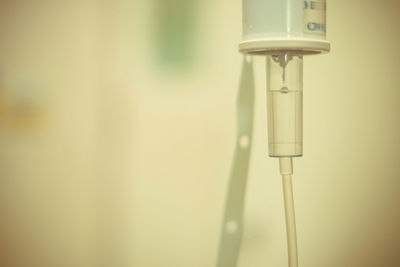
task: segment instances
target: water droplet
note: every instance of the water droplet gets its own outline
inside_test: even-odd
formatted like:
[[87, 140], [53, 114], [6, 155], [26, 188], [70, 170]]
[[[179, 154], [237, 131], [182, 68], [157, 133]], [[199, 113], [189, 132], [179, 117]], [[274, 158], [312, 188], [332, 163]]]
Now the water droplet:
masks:
[[283, 86], [280, 90], [280, 92], [285, 94], [289, 92], [289, 89], [288, 88], [284, 86], [284, 88]]

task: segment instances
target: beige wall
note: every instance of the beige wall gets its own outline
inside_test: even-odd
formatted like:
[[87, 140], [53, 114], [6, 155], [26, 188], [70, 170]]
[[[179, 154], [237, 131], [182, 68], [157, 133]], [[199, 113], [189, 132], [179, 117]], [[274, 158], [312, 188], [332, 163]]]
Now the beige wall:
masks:
[[[236, 48], [241, 36], [241, 9], [239, 0], [193, 1], [186, 8], [191, 15], [182, 19], [189, 25], [169, 34], [185, 35], [187, 55], [163, 58], [170, 39], [162, 34], [167, 28], [163, 3], [175, 1], [139, 0], [95, 1], [3, 1], [0, 7], [0, 266], [69, 266], [202, 267], [215, 265], [225, 195], [235, 139], [235, 107], [241, 60]], [[333, 44], [329, 55], [306, 57], [304, 61], [304, 157], [295, 160], [294, 188], [297, 222], [300, 266], [400, 266], [399, 246], [400, 204], [400, 166], [397, 159], [400, 148], [400, 92], [397, 78], [400, 67], [399, 1], [338, 0], [328, 2], [328, 38]], [[281, 186], [277, 160], [267, 157], [264, 59], [255, 57], [256, 95], [254, 130], [245, 219], [245, 228], [239, 266], [287, 266], [286, 241]]]

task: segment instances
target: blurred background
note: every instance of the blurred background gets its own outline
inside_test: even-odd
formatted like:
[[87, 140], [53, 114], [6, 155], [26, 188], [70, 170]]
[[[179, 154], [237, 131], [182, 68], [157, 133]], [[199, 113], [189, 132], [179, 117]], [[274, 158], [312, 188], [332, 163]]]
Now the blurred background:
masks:
[[[0, 0], [0, 267], [88, 267], [92, 266], [119, 267], [202, 267], [215, 266], [225, 199], [236, 136], [236, 99], [242, 59], [237, 46], [241, 38], [241, 0], [221, 0]], [[400, 236], [400, 159], [400, 87], [398, 81], [400, 65], [400, 3], [395, 0], [328, 1], [328, 38], [332, 43], [331, 54], [304, 58], [304, 157], [295, 159], [294, 187], [300, 266], [400, 266], [399, 240]], [[266, 103], [264, 57], [254, 57], [256, 93], [254, 127], [246, 203], [244, 236], [238, 266], [287, 266], [285, 227], [281, 183], [277, 160], [267, 157]]]

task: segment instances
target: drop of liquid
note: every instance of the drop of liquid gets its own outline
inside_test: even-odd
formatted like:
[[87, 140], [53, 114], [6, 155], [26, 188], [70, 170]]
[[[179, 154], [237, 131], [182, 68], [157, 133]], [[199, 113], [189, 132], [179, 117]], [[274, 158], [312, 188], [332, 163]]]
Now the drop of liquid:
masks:
[[281, 93], [285, 94], [289, 92], [289, 89], [288, 88], [284, 86], [284, 88], [283, 86], [280, 90]]

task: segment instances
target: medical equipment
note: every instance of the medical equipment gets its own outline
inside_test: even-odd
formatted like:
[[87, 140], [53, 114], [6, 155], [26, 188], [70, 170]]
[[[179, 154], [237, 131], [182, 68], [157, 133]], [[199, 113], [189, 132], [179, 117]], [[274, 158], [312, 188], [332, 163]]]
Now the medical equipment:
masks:
[[295, 218], [292, 187], [292, 177], [293, 171], [292, 158], [302, 156], [302, 118], [303, 56], [330, 52], [330, 43], [325, 40], [326, 26], [326, 0], [305, 1], [299, 0], [243, 0], [243, 39], [239, 46], [240, 53], [255, 55], [266, 55], [268, 134], [269, 156], [274, 157], [279, 157], [280, 171], [282, 176], [286, 219], [286, 228], [288, 243], [288, 255], [290, 267], [298, 266]]

